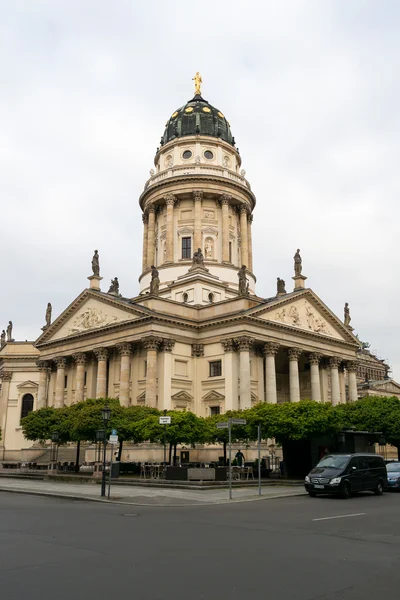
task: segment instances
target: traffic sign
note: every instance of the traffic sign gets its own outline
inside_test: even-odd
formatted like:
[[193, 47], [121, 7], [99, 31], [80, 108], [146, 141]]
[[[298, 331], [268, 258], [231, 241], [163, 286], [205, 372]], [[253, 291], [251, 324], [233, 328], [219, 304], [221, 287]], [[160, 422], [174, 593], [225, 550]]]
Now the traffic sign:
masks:
[[229, 426], [228, 422], [220, 422], [216, 424], [216, 427], [219, 429], [225, 429], [226, 427], [226, 430]]
[[160, 416], [159, 419], [159, 424], [164, 425], [172, 424], [171, 423], [171, 417], [169, 416]]
[[240, 418], [232, 418], [231, 421], [232, 424], [235, 425], [246, 425], [247, 422], [246, 419]]
[[118, 443], [118, 436], [116, 435], [111, 434], [108, 441], [109, 441], [109, 443], [113, 445]]

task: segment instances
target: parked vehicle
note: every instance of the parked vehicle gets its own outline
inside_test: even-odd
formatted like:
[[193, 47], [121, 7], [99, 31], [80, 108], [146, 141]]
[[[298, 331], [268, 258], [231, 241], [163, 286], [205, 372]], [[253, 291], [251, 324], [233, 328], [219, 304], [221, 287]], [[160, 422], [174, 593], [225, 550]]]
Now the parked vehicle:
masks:
[[305, 479], [305, 487], [310, 496], [314, 497], [320, 494], [329, 494], [338, 495], [346, 499], [354, 493], [367, 490], [372, 491], [377, 495], [382, 495], [384, 489], [387, 485], [387, 474], [385, 462], [382, 456], [371, 454], [359, 454], [328, 454], [312, 469]]
[[397, 490], [400, 489], [400, 462], [394, 461], [386, 464], [387, 476], [387, 489]]

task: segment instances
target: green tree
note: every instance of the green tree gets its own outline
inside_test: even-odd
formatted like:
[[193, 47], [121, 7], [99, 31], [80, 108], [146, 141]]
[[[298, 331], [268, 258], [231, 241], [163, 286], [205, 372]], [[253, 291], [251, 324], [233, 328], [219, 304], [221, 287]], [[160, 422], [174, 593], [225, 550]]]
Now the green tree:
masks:
[[69, 441], [69, 436], [63, 432], [63, 425], [67, 417], [67, 413], [65, 409], [51, 407], [47, 407], [34, 411], [30, 412], [27, 416], [22, 419], [21, 424], [24, 436], [27, 440], [36, 441], [43, 443], [51, 438], [52, 433], [56, 431], [60, 432], [60, 441], [63, 442]]
[[[222, 444], [223, 448], [224, 465], [227, 465], [227, 448], [229, 440], [229, 434], [228, 429], [221, 429], [217, 428], [217, 423], [223, 422], [227, 422], [229, 418], [247, 418], [247, 411], [227, 411], [226, 413], [212, 416], [206, 418], [207, 430], [208, 428], [207, 442], [213, 444]], [[232, 443], [239, 443], [246, 442], [250, 439], [248, 430], [246, 426], [233, 425], [231, 429], [231, 435]]]

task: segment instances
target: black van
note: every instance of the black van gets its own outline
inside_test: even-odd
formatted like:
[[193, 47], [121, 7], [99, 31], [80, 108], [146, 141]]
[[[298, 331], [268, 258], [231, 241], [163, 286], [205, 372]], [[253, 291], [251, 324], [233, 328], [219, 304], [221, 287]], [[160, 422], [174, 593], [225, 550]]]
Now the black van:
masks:
[[384, 487], [387, 485], [387, 473], [384, 459], [380, 455], [356, 453], [358, 454], [328, 454], [315, 466], [305, 478], [305, 487], [310, 496], [314, 497], [320, 494], [334, 494], [346, 499], [353, 493], [368, 490], [372, 491], [377, 495], [382, 495]]

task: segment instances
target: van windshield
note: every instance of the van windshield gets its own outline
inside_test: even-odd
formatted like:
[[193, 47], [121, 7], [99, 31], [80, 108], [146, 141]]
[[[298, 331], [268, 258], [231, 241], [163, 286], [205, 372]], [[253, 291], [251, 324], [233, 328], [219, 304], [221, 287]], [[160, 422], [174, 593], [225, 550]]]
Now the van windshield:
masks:
[[345, 467], [349, 459], [349, 455], [326, 455], [315, 467], [329, 468], [333, 468], [338, 469]]

